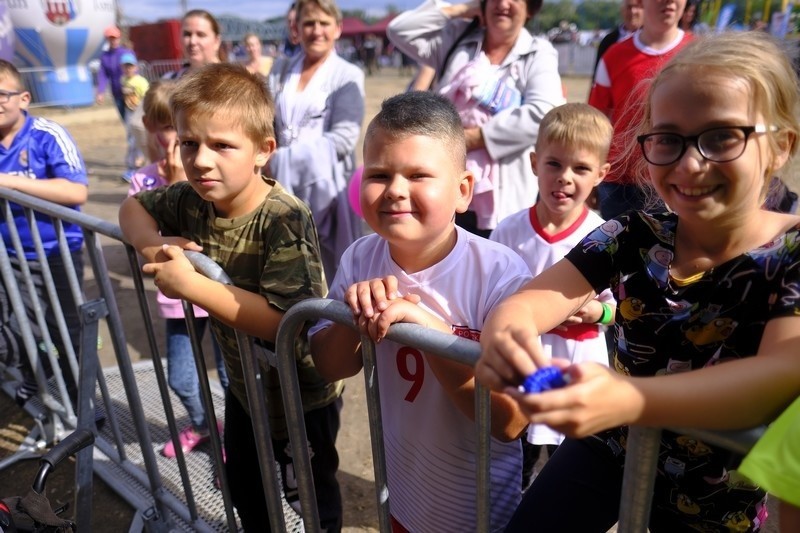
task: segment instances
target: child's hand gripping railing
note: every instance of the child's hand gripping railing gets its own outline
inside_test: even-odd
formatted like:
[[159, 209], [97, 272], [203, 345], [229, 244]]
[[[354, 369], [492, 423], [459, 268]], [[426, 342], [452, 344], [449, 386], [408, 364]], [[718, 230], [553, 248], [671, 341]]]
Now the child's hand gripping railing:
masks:
[[[316, 532], [320, 530], [308, 448], [299, 385], [294, 357], [282, 354], [293, 354], [293, 343], [305, 322], [322, 318], [354, 328], [351, 310], [342, 302], [325, 299], [310, 299], [297, 304], [285, 313], [277, 335], [276, 348], [280, 379], [287, 419], [305, 531]], [[389, 515], [389, 496], [387, 484], [384, 447], [374, 345], [369, 337], [362, 337], [363, 370], [366, 388], [380, 531], [387, 532], [392, 531]], [[391, 326], [387, 335], [387, 339], [474, 367], [480, 355], [480, 348], [478, 342], [424, 328], [418, 325], [397, 323]], [[476, 476], [477, 496], [477, 531], [489, 531], [489, 492], [490, 402], [488, 390], [476, 384], [476, 425], [478, 448], [478, 459]]]

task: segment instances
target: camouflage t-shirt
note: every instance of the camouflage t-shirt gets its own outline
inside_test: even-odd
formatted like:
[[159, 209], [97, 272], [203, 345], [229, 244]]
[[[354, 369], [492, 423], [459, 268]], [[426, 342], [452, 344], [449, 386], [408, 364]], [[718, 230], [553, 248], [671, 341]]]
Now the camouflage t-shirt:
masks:
[[[239, 288], [261, 294], [271, 305], [284, 312], [296, 303], [311, 297], [324, 297], [327, 291], [320, 259], [318, 239], [309, 209], [274, 180], [263, 178], [273, 188], [259, 207], [247, 215], [229, 219], [217, 217], [211, 203], [202, 199], [186, 181], [172, 186], [139, 193], [135, 197], [157, 222], [161, 233], [166, 236], [180, 236], [203, 246], [203, 254], [216, 262]], [[306, 337], [301, 333], [295, 346], [298, 375], [304, 407], [307, 412], [327, 405], [341, 395], [342, 382], [330, 384], [321, 378], [314, 367]], [[245, 409], [249, 411], [235, 330], [212, 318], [212, 329], [221, 347], [230, 382], [231, 391]], [[272, 433], [277, 438], [286, 438], [286, 426], [277, 370], [262, 363], [262, 373]], [[271, 343], [262, 340], [258, 343], [270, 350], [275, 350]]]

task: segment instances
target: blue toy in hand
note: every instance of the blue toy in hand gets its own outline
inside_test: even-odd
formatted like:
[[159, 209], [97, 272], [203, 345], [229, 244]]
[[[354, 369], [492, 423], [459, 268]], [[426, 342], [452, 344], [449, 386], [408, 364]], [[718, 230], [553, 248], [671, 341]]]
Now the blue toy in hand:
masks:
[[520, 392], [529, 393], [538, 393], [554, 389], [563, 387], [569, 383], [569, 376], [556, 367], [551, 366], [541, 368], [532, 374], [528, 376], [518, 388]]

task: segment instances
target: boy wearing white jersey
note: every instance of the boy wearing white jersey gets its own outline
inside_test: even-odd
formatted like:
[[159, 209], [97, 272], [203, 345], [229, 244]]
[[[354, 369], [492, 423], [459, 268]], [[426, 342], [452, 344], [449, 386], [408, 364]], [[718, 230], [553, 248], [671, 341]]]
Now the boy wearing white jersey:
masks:
[[[465, 137], [457, 112], [445, 98], [428, 92], [410, 92], [387, 99], [366, 132], [360, 203], [366, 221], [376, 233], [359, 239], [345, 251], [328, 297], [344, 300], [351, 308], [361, 331], [376, 341], [390, 505], [394, 531], [475, 531], [476, 459], [477, 447], [474, 422], [474, 378], [472, 368], [383, 339], [391, 323], [409, 322], [478, 340], [485, 317], [500, 302], [531, 278], [527, 266], [513, 251], [455, 227], [454, 214], [465, 211], [472, 197], [473, 177], [465, 168]], [[502, 529], [518, 504], [522, 462], [519, 437], [527, 424], [506, 395], [492, 395], [491, 494], [491, 530]], [[312, 352], [318, 371], [328, 380], [355, 375], [362, 367], [359, 333], [347, 327], [323, 321], [312, 329]]]
[[[560, 260], [589, 233], [605, 222], [602, 218], [588, 209], [585, 202], [593, 190], [604, 178], [610, 167], [606, 160], [613, 132], [612, 125], [604, 114], [587, 104], [569, 103], [553, 109], [543, 117], [535, 149], [531, 154], [531, 166], [538, 179], [540, 193], [537, 204], [503, 219], [489, 238], [510, 247], [524, 259], [535, 277]], [[605, 337], [600, 326], [612, 324], [616, 310], [615, 301], [610, 290], [606, 290], [558, 328], [540, 336], [540, 341], [547, 355], [569, 359], [573, 363], [592, 360], [608, 366], [608, 350]], [[529, 426], [526, 440], [534, 446], [525, 448], [526, 465], [523, 477], [523, 488], [527, 487], [532, 469], [541, 451], [541, 446], [546, 446], [550, 455], [565, 436], [545, 426], [538, 424]]]

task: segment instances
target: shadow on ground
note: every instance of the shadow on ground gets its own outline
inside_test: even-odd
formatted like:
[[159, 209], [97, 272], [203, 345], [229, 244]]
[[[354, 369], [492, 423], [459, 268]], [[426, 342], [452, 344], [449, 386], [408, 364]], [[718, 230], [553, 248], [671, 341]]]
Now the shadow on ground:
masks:
[[[132, 508], [98, 477], [94, 475], [92, 497], [92, 526], [83, 530], [95, 532], [116, 532], [128, 529], [136, 511]], [[0, 459], [5, 459], [14, 453], [34, 426], [34, 422], [28, 414], [14, 403], [8, 396], [0, 392], [0, 419], [4, 420], [3, 428], [0, 432]], [[75, 460], [69, 460], [60, 464], [48, 478], [45, 494], [54, 509], [68, 502], [70, 506], [63, 516], [69, 519], [74, 518], [73, 504], [75, 496]], [[39, 467], [39, 459], [27, 459], [14, 463], [0, 472], [0, 498], [25, 495], [32, 485]]]

